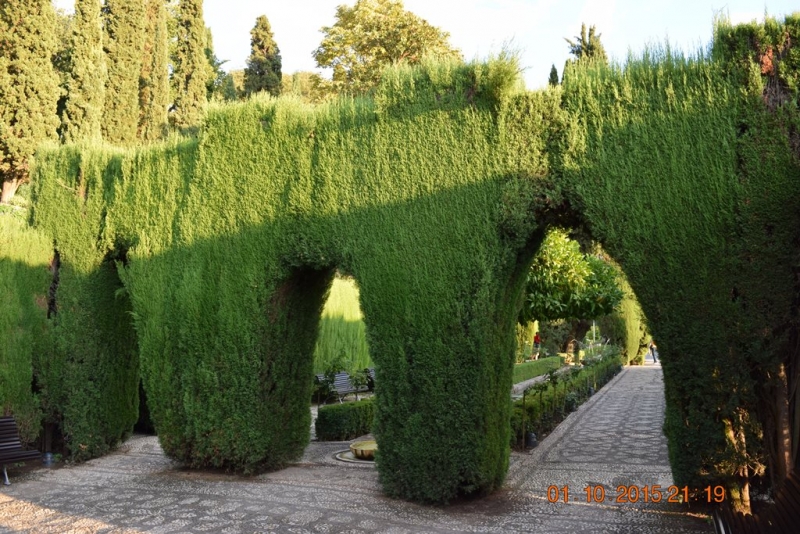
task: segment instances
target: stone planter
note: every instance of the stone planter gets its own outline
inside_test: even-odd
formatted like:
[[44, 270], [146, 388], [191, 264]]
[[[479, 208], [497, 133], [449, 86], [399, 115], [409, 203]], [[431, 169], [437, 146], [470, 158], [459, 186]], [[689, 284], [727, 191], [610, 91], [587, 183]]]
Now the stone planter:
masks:
[[377, 444], [375, 440], [357, 441], [350, 445], [350, 450], [357, 459], [374, 461], [375, 452], [377, 449]]

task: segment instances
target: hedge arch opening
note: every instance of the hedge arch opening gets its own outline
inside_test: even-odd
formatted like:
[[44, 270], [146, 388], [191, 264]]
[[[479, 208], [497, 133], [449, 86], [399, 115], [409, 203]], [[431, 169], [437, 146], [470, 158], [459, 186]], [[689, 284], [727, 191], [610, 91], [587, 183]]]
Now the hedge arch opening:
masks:
[[349, 372], [362, 371], [373, 366], [366, 334], [366, 327], [360, 303], [360, 291], [356, 279], [337, 270], [323, 308], [318, 335], [314, 351], [314, 374], [321, 374], [332, 368]]

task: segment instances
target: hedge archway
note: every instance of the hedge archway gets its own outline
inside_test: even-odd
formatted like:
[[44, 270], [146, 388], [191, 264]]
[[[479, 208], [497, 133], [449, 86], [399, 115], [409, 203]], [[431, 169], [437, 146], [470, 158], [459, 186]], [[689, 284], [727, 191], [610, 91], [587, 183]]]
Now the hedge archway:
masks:
[[[400, 66], [388, 71], [374, 97], [307, 107], [292, 99], [260, 99], [210, 110], [198, 137], [126, 151], [86, 147], [43, 150], [37, 157], [35, 223], [54, 237], [65, 262], [88, 262], [118, 242], [129, 244], [128, 265], [118, 267], [132, 304], [142, 370], [159, 436], [168, 454], [196, 466], [219, 465], [245, 471], [281, 466], [300, 454], [307, 440], [313, 332], [335, 267], [357, 277], [380, 389], [376, 404], [380, 481], [388, 494], [425, 502], [445, 502], [461, 494], [492, 491], [502, 483], [509, 461], [509, 392], [514, 351], [514, 327], [527, 269], [547, 227], [558, 222], [581, 226], [618, 259], [642, 303], [664, 355], [671, 460], [677, 483], [700, 487], [713, 478], [740, 488], [774, 434], [757, 443], [757, 429], [769, 427], [757, 395], [758, 377], [777, 388], [771, 374], [788, 361], [785, 342], [794, 324], [792, 262], [796, 250], [798, 165], [784, 127], [798, 116], [767, 109], [755, 91], [743, 92], [721, 62], [666, 56], [630, 63], [624, 71], [591, 66], [568, 71], [563, 87], [537, 92], [518, 92], [515, 63], [501, 59], [482, 64], [428, 63], [415, 70]], [[774, 210], [768, 191], [777, 186], [788, 192], [790, 201]], [[766, 224], [775, 242], [761, 243]], [[769, 297], [778, 286], [787, 297]]]

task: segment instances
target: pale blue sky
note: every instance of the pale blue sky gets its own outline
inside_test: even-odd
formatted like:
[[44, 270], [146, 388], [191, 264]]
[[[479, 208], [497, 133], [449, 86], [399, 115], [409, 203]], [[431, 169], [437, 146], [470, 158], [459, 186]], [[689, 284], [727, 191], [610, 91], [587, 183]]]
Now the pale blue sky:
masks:
[[[673, 47], [693, 51], [710, 43], [714, 13], [723, 11], [735, 22], [763, 19], [765, 10], [771, 15], [782, 16], [800, 9], [797, 0], [560, 0], [464, 0], [448, 1], [426, 0], [404, 0], [405, 8], [451, 34], [451, 44], [461, 50], [467, 59], [482, 58], [499, 51], [507, 41], [520, 52], [527, 87], [533, 89], [546, 85], [551, 64], [555, 64], [560, 74], [568, 54], [564, 37], [574, 38], [580, 31], [581, 22], [596, 25], [609, 56], [623, 61], [629, 49], [640, 52], [647, 42], [663, 42], [668, 38]], [[343, 4], [353, 5], [356, 0], [204, 0], [205, 24], [211, 28], [217, 57], [228, 60], [226, 70], [243, 68], [249, 52], [249, 33], [258, 15], [265, 14], [270, 21], [282, 56], [284, 73], [300, 70], [317, 70], [311, 54], [321, 40], [320, 28], [334, 23], [336, 6]], [[70, 10], [75, 0], [55, 0], [56, 6]]]

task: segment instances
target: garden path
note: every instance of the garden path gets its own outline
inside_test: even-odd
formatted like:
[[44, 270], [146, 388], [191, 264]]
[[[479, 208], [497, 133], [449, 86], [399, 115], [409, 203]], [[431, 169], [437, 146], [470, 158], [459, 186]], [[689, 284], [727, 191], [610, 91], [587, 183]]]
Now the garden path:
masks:
[[[447, 507], [429, 507], [387, 498], [381, 493], [376, 470], [371, 466], [341, 463], [332, 454], [347, 447], [347, 443], [311, 443], [300, 462], [278, 472], [251, 477], [187, 470], [164, 456], [155, 437], [133, 436], [118, 452], [76, 466], [50, 470], [42, 469], [20, 474], [10, 471], [13, 486], [0, 488], [0, 532], [62, 533], [67, 532], [142, 533], [193, 532], [234, 533], [270, 532], [381, 533], [451, 532], [624, 533], [678, 534], [714, 531], [706, 521], [690, 515], [682, 504], [613, 503], [617, 485], [668, 486], [672, 483], [662, 431], [664, 403], [661, 367], [651, 364], [626, 369], [570, 416], [531, 453], [512, 453], [506, 487], [485, 498], [454, 503]], [[605, 487], [606, 503], [587, 503], [583, 489], [587, 484]], [[570, 502], [547, 502], [547, 488], [568, 486]]]

